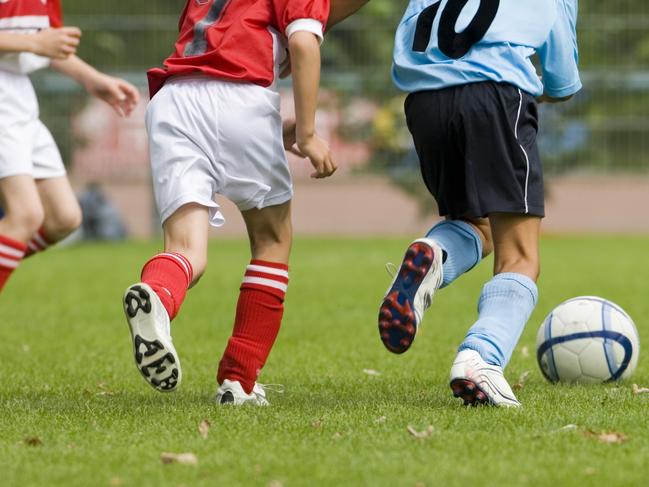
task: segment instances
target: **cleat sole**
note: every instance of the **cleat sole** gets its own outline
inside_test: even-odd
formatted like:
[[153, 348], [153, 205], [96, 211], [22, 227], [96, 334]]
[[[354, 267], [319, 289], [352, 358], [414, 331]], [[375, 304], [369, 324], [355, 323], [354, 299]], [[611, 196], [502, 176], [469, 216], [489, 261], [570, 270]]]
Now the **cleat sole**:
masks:
[[396, 354], [404, 353], [412, 346], [417, 330], [416, 317], [414, 311], [414, 298], [424, 278], [433, 264], [435, 256], [432, 248], [422, 242], [415, 242], [409, 246], [393, 286], [387, 294], [379, 311], [378, 327], [381, 339], [385, 347], [390, 351]]
[[473, 381], [466, 379], [454, 379], [450, 384], [454, 397], [462, 399], [465, 406], [477, 406], [483, 404], [489, 404], [489, 400], [487, 396]]
[[124, 298], [124, 308], [133, 341], [135, 363], [138, 370], [147, 383], [160, 392], [170, 392], [176, 389], [181, 377], [180, 370], [175, 350], [172, 345], [165, 345], [159, 338], [147, 339], [143, 336], [155, 336], [155, 329], [151, 322], [151, 314], [152, 310], [151, 297], [148, 291], [139, 285], [134, 285], [128, 289]]

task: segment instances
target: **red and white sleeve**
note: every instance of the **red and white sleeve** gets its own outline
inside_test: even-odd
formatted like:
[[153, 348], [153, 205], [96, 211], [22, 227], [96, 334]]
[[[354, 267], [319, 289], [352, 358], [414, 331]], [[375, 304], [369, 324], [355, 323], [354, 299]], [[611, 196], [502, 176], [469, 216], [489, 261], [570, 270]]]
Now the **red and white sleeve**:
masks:
[[288, 38], [293, 34], [300, 31], [310, 32], [317, 36], [322, 43], [324, 33], [328, 19], [330, 10], [330, 0], [273, 0], [279, 30]]
[[47, 5], [48, 13], [50, 21], [50, 27], [56, 28], [63, 27], [63, 20], [62, 11], [61, 7], [60, 0], [48, 0]]

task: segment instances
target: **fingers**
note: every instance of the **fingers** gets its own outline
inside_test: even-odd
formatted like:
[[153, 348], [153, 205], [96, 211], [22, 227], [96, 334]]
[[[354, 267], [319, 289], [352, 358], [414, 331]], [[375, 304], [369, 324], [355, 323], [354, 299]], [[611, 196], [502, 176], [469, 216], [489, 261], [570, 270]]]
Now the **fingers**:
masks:
[[311, 177], [316, 179], [320, 179], [329, 177], [334, 174], [337, 169], [337, 165], [336, 165], [331, 157], [331, 153], [327, 153], [323, 159], [318, 161], [311, 160], [317, 172], [312, 173]]
[[110, 98], [109, 102], [120, 117], [127, 117], [132, 113], [139, 101], [140, 97], [139, 91], [134, 86], [127, 82], [122, 80], [114, 80], [116, 81], [109, 86]]
[[59, 30], [72, 37], [80, 38], [82, 34], [81, 30], [77, 27], [63, 27], [59, 29]]

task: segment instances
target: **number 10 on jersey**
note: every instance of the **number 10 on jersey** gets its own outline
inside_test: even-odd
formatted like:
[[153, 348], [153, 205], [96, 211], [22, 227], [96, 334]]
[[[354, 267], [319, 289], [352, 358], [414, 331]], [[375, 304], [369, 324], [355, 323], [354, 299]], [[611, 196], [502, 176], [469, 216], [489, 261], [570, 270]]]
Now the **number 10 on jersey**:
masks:
[[[458, 59], [466, 55], [474, 45], [484, 37], [495, 18], [500, 4], [500, 0], [481, 0], [477, 11], [470, 23], [462, 33], [455, 32], [455, 26], [462, 11], [470, 0], [448, 0], [441, 13], [438, 30], [438, 45], [441, 52], [449, 58]], [[432, 33], [433, 25], [443, 0], [438, 0], [422, 11], [418, 17], [413, 45], [413, 52], [426, 52]]]

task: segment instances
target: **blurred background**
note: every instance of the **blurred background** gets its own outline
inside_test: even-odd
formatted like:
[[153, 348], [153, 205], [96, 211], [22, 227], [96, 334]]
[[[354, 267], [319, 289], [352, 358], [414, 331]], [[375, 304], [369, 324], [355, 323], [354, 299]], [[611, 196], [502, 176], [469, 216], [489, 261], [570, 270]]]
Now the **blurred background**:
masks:
[[[310, 181], [310, 164], [297, 158], [290, 159], [295, 181], [294, 221], [297, 234], [329, 235], [419, 234], [436, 220], [436, 208], [420, 179], [418, 162], [405, 124], [402, 107], [405, 96], [393, 87], [390, 76], [391, 54], [395, 29], [408, 2], [404, 0], [373, 0], [357, 14], [334, 28], [323, 43], [323, 78], [317, 129], [330, 142], [340, 169], [331, 180]], [[567, 104], [542, 106], [540, 143], [547, 179], [547, 216], [544, 228], [548, 233], [649, 233], [649, 9], [643, 0], [584, 0], [580, 3], [579, 38], [583, 91]], [[32, 75], [41, 103], [41, 117], [55, 135], [87, 214], [86, 235], [99, 238], [148, 238], [159, 231], [159, 221], [153, 205], [143, 119], [146, 106], [146, 69], [160, 64], [171, 51], [176, 38], [178, 18], [185, 0], [161, 0], [137, 2], [130, 0], [63, 0], [65, 24], [78, 26], [84, 31], [79, 55], [102, 71], [124, 77], [139, 86], [145, 96], [139, 110], [128, 120], [117, 119], [103, 103], [88, 98], [80, 87], [48, 69]], [[244, 226], [234, 206], [218, 198], [228, 222], [215, 235], [242, 234]], [[290, 116], [293, 111], [290, 82], [281, 82], [283, 115]], [[100, 228], [103, 220], [114, 222], [109, 229]]]

